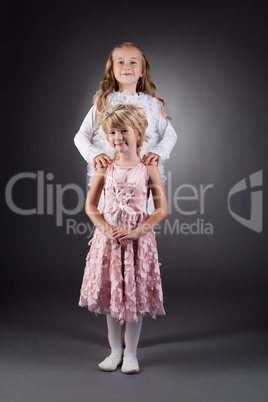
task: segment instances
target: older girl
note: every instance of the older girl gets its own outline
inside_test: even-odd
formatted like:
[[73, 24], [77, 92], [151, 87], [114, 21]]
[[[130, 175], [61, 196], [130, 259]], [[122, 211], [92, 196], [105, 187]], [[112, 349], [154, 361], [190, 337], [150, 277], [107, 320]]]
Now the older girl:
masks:
[[[164, 163], [169, 158], [177, 140], [177, 136], [170, 122], [170, 118], [164, 112], [165, 101], [156, 92], [156, 88], [151, 79], [149, 63], [142, 49], [138, 46], [130, 42], [126, 42], [114, 48], [111, 52], [107, 61], [104, 75], [102, 80], [99, 85], [99, 89], [94, 98], [93, 105], [86, 116], [81, 126], [74, 139], [75, 144], [82, 155], [88, 164], [89, 186], [91, 185], [96, 167], [104, 167], [111, 163], [114, 154], [114, 150], [106, 139], [102, 128], [97, 134], [97, 118], [99, 113], [104, 111], [108, 103], [113, 106], [117, 104], [132, 104], [138, 106], [146, 115], [148, 122], [148, 127], [146, 133], [149, 137], [147, 142], [142, 146], [141, 155], [142, 161], [146, 164], [156, 164], [159, 168], [164, 187], [167, 179], [164, 170]], [[151, 213], [154, 209], [154, 203], [151, 195], [148, 201], [148, 212]], [[99, 211], [103, 209], [104, 195], [102, 191], [99, 204]]]

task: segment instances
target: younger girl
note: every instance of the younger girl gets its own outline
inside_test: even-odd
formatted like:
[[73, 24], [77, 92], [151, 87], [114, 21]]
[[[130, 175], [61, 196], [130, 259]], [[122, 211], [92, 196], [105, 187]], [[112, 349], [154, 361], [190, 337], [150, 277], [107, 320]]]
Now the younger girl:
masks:
[[[114, 48], [110, 54], [107, 62], [104, 76], [99, 85], [99, 89], [94, 98], [93, 105], [86, 116], [79, 130], [74, 139], [75, 144], [82, 155], [88, 164], [89, 186], [91, 185], [96, 166], [103, 167], [110, 163], [113, 156], [114, 151], [111, 145], [105, 139], [105, 134], [101, 128], [98, 136], [97, 131], [97, 117], [99, 113], [103, 111], [108, 103], [113, 106], [120, 103], [137, 105], [146, 115], [148, 122], [148, 127], [146, 133], [149, 137], [147, 142], [142, 146], [141, 153], [142, 161], [146, 164], [153, 164], [157, 163], [162, 179], [163, 185], [165, 185], [166, 179], [164, 168], [164, 162], [168, 159], [173, 148], [177, 140], [177, 136], [169, 121], [171, 119], [164, 114], [165, 100], [156, 94], [156, 88], [151, 79], [149, 63], [142, 49], [130, 42], [126, 42], [121, 45]], [[154, 210], [154, 206], [152, 196], [150, 196], [148, 203], [148, 212], [150, 213]], [[103, 191], [99, 203], [99, 210], [102, 211], [104, 199]]]
[[[110, 145], [115, 151], [114, 159], [108, 167], [98, 167], [94, 176], [91, 187], [87, 196], [85, 208], [88, 216], [96, 227], [93, 237], [90, 241], [91, 246], [86, 261], [86, 265], [80, 293], [79, 305], [97, 314], [106, 314], [107, 318], [108, 333], [111, 352], [107, 358], [99, 364], [99, 368], [104, 371], [113, 371], [123, 362], [121, 370], [124, 373], [136, 373], [140, 370], [136, 354], [143, 318], [145, 316], [165, 315], [163, 304], [163, 296], [156, 240], [153, 228], [167, 216], [168, 209], [166, 197], [158, 167], [154, 165], [145, 165], [139, 157], [143, 143], [147, 138], [145, 134], [148, 123], [144, 114], [134, 105], [120, 105], [111, 107], [101, 115], [101, 123]], [[153, 196], [155, 209], [149, 217], [147, 209], [147, 202], [150, 189]], [[103, 187], [105, 196], [104, 209], [101, 214], [97, 208]], [[126, 327], [125, 341], [126, 345], [123, 355], [123, 323]]]

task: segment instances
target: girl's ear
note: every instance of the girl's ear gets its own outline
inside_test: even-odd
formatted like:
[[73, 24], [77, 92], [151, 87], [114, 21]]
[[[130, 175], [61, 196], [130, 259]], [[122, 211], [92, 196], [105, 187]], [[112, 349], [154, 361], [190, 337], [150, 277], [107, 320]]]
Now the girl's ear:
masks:
[[142, 136], [140, 132], [138, 132], [137, 137], [137, 141], [141, 140], [142, 138]]

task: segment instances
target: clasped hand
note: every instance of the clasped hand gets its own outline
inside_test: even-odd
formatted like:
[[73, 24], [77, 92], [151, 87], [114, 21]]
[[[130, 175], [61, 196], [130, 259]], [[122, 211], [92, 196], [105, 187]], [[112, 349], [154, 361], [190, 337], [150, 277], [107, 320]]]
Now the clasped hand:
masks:
[[117, 228], [111, 228], [110, 232], [111, 238], [111, 239], [116, 240], [117, 240], [117, 242], [125, 246], [129, 243], [129, 240], [135, 240], [139, 237], [136, 230], [135, 229], [133, 230], [125, 228], [119, 227], [115, 227]]

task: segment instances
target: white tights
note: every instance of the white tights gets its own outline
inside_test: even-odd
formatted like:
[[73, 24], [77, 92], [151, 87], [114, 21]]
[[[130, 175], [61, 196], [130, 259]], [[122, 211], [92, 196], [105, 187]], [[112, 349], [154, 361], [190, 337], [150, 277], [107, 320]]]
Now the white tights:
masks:
[[137, 348], [139, 341], [142, 326], [143, 318], [144, 317], [138, 317], [138, 321], [137, 323], [133, 322], [126, 322], [126, 345], [124, 353], [124, 360], [130, 360], [134, 361], [136, 360]]
[[[133, 322], [126, 322], [126, 345], [124, 353], [124, 360], [136, 360], [137, 348], [140, 336], [143, 321], [143, 317], [139, 316], [137, 323]], [[123, 353], [123, 349], [122, 345], [123, 339], [123, 328], [118, 319], [118, 321], [110, 315], [106, 315], [107, 319], [108, 332], [109, 336], [109, 340], [111, 348], [111, 353], [109, 357], [115, 359], [122, 357]]]
[[123, 353], [123, 349], [122, 345], [123, 339], [123, 329], [118, 320], [118, 323], [112, 316], [107, 314], [106, 316], [107, 318], [107, 322], [109, 341], [111, 349], [111, 353], [109, 357], [114, 359], [118, 359], [122, 357]]

